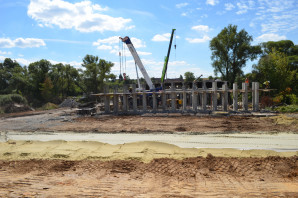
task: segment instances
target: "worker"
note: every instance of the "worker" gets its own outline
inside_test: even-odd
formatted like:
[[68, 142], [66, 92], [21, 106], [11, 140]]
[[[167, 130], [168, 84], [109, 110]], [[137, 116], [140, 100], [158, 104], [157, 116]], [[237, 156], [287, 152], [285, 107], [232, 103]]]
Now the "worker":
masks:
[[263, 84], [265, 85], [265, 89], [268, 89], [269, 87], [270, 81], [265, 81]]
[[246, 78], [245, 81], [245, 83], [249, 84], [249, 78]]

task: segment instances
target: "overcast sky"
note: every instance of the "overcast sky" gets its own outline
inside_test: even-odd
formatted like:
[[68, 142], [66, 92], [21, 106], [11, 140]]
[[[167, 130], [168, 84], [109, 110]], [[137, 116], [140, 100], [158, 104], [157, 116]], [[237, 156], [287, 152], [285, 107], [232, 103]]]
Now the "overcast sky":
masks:
[[[111, 72], [118, 76], [120, 71], [119, 56], [119, 48], [123, 48], [119, 41], [119, 37], [130, 36], [133, 43], [150, 77], [161, 77], [163, 62], [168, 50], [171, 28], [177, 29], [174, 41], [178, 48], [172, 50], [168, 69], [168, 78], [178, 77], [187, 71], [191, 71], [197, 76], [207, 77], [214, 74], [211, 64], [209, 42], [214, 37], [225, 27], [231, 24], [238, 26], [238, 30], [245, 29], [254, 39], [253, 44], [271, 40], [275, 41], [287, 39], [297, 44], [298, 26], [298, 0], [292, 0], [190, 0], [186, 1], [170, 0], [70, 0], [0, 0], [0, 59], [1, 63], [6, 57], [13, 58], [24, 66], [41, 59], [46, 59], [55, 64], [60, 62], [80, 68], [83, 57], [87, 54], [96, 55], [101, 58], [116, 63]], [[126, 48], [126, 69], [122, 67], [122, 72], [126, 72], [132, 78], [136, 77], [134, 61]], [[250, 72], [252, 63], [250, 61], [243, 71]]]

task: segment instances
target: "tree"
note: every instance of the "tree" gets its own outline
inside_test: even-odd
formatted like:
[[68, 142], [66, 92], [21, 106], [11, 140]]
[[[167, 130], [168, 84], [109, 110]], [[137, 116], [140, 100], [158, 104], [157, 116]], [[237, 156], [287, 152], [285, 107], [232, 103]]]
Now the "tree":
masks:
[[52, 94], [53, 88], [54, 87], [50, 78], [46, 76], [44, 81], [45, 82], [41, 83], [40, 91], [41, 89], [41, 94], [44, 100], [44, 101], [48, 102], [51, 101], [52, 97], [53, 99], [53, 92]]
[[269, 53], [273, 51], [273, 49], [279, 52], [281, 52], [285, 54], [287, 56], [290, 67], [293, 70], [297, 69], [298, 63], [298, 46], [294, 44], [291, 40], [283, 40], [279, 41], [273, 41], [265, 42], [261, 44], [263, 51], [263, 56], [265, 56], [269, 54]]
[[288, 87], [294, 88], [293, 87], [297, 86], [295, 80], [297, 73], [297, 69], [295, 70], [291, 70], [288, 61], [287, 57], [284, 53], [276, 51], [274, 48], [269, 54], [263, 57], [259, 60], [258, 64], [253, 66], [254, 70], [253, 69], [253, 74], [255, 73], [257, 76], [257, 80], [262, 83], [266, 81], [270, 81], [270, 87], [275, 89], [279, 92], [280, 92], [284, 90]]
[[230, 88], [235, 81], [237, 75], [242, 75], [243, 73], [242, 69], [245, 65], [247, 60], [253, 60], [257, 58], [257, 55], [261, 53], [261, 49], [260, 46], [251, 46], [251, 42], [253, 41], [252, 36], [248, 35], [248, 33], [243, 29], [239, 32], [237, 32], [237, 26], [230, 25], [224, 28], [219, 34], [210, 41], [210, 48], [212, 52], [212, 56], [211, 57], [215, 75], [219, 73], [221, 74], [223, 80], [228, 81]]
[[98, 92], [103, 90], [104, 82], [104, 80], [108, 78], [111, 70], [114, 64], [111, 62], [106, 61], [102, 59], [99, 59], [98, 56], [88, 55], [86, 55], [83, 60], [83, 62], [82, 66], [86, 68], [84, 72], [84, 81], [86, 86], [90, 92], [98, 93]]
[[19, 93], [25, 90], [25, 87], [28, 82], [27, 75], [27, 70], [26, 68], [19, 65], [19, 63], [9, 58], [6, 58], [3, 63], [0, 63], [0, 94]]
[[280, 41], [272, 41], [266, 42], [261, 44], [263, 53], [257, 65], [253, 66], [254, 70], [252, 72], [252, 78], [257, 81], [262, 82], [269, 80], [271, 82], [270, 88], [276, 89], [280, 92], [284, 90], [287, 86], [291, 88], [296, 95], [298, 91], [297, 82], [297, 77], [298, 55], [298, 46], [293, 43], [292, 41], [288, 40], [282, 40]]
[[195, 76], [193, 72], [185, 72], [184, 76], [185, 82], [193, 82], [195, 80]]
[[30, 82], [29, 87], [29, 94], [28, 98], [32, 100], [29, 102], [33, 102], [37, 105], [41, 105], [37, 103], [41, 103], [43, 100], [44, 99], [41, 94], [42, 82], [43, 84], [51, 67], [52, 66], [50, 62], [44, 59], [41, 60], [30, 64], [29, 63], [28, 69]]

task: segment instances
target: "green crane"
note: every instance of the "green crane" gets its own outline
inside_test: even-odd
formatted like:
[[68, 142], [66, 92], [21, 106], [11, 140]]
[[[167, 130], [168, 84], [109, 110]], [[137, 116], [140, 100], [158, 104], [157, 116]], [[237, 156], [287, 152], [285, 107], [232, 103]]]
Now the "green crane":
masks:
[[174, 33], [176, 29], [172, 29], [172, 30], [169, 46], [167, 56], [166, 55], [164, 65], [161, 78], [161, 83], [165, 82], [164, 81], [167, 70], [167, 67], [170, 54], [172, 44]]

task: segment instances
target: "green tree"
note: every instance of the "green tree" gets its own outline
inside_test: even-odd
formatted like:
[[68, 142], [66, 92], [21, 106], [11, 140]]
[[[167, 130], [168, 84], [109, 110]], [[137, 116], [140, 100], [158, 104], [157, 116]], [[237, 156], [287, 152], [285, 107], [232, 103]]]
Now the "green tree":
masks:
[[77, 95], [81, 92], [75, 82], [78, 78], [79, 74], [78, 70], [72, 66], [68, 64], [64, 65], [61, 63], [54, 65], [51, 68], [50, 75], [54, 86], [53, 90], [55, 96], [63, 99], [64, 98], [68, 96], [73, 96]]
[[45, 82], [41, 83], [40, 91], [41, 89], [41, 94], [45, 102], [50, 102], [53, 97], [53, 87], [54, 87], [50, 78], [46, 76], [44, 81]]
[[193, 82], [195, 80], [195, 76], [193, 72], [185, 72], [184, 75], [185, 82]]
[[259, 60], [258, 64], [253, 66], [254, 69], [252, 73], [257, 75], [257, 80], [262, 83], [266, 81], [270, 81], [270, 87], [275, 89], [279, 92], [283, 91], [284, 90], [288, 87], [293, 88], [293, 86], [297, 86], [294, 79], [295, 79], [297, 74], [297, 70], [291, 70], [288, 61], [287, 57], [284, 53], [276, 51], [274, 48], [268, 55], [264, 56]]
[[261, 44], [263, 51], [263, 56], [265, 56], [269, 54], [269, 53], [273, 51], [273, 49], [279, 52], [281, 52], [285, 54], [287, 56], [289, 65], [290, 65], [290, 69], [294, 70], [297, 69], [298, 63], [298, 46], [294, 44], [291, 40], [283, 40], [279, 41], [272, 41], [266, 42]]
[[41, 94], [42, 82], [43, 84], [51, 67], [51, 63], [48, 61], [44, 59], [41, 60], [30, 64], [29, 63], [28, 69], [30, 82], [29, 87], [29, 102], [33, 102], [35, 106], [36, 105], [39, 106], [42, 102], [44, 99]]
[[83, 60], [83, 62], [82, 66], [85, 67], [84, 76], [84, 81], [86, 86], [90, 92], [97, 93], [103, 90], [105, 79], [106, 81], [109, 77], [110, 71], [114, 64], [111, 62], [101, 59], [98, 58], [98, 56], [88, 55], [86, 55]]
[[28, 84], [27, 71], [26, 67], [23, 67], [18, 63], [9, 58], [6, 58], [3, 63], [0, 63], [0, 93], [4, 94], [17, 93], [21, 93], [26, 90], [25, 89], [27, 84]]
[[261, 49], [260, 46], [252, 46], [251, 43], [253, 40], [252, 36], [248, 35], [248, 33], [243, 29], [237, 33], [237, 26], [229, 25], [226, 27], [215, 37], [210, 41], [210, 48], [212, 52], [212, 56], [211, 57], [215, 75], [219, 73], [221, 74], [223, 80], [228, 81], [230, 87], [235, 81], [237, 75], [242, 75], [243, 73], [242, 69], [245, 65], [247, 60], [253, 60], [257, 58], [257, 55], [261, 53]]

